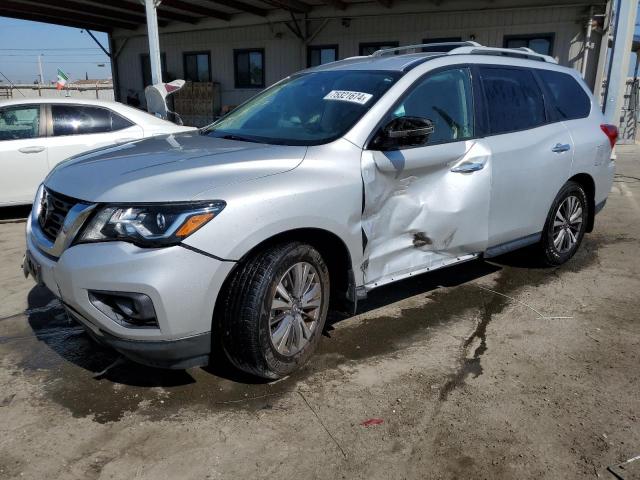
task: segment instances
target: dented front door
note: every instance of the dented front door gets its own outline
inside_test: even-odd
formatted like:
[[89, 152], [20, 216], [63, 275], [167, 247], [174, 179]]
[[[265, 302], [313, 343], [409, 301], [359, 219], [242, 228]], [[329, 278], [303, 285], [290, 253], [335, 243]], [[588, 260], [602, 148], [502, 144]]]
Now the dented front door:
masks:
[[435, 126], [435, 131], [427, 145], [390, 151], [364, 150], [361, 163], [365, 198], [362, 220], [365, 260], [362, 267], [367, 288], [372, 288], [420, 272], [434, 269], [473, 257], [487, 247], [491, 170], [490, 153], [481, 140], [475, 139], [475, 131], [470, 71], [458, 68], [432, 74], [420, 81], [393, 112], [391, 116], [410, 115], [431, 119]]

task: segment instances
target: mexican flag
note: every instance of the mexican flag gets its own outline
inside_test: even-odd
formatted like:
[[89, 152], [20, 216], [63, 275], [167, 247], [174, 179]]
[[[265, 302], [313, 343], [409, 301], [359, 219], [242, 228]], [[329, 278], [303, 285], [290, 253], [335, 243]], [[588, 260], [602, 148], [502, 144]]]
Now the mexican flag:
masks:
[[58, 68], [57, 71], [57, 78], [56, 89], [59, 90], [63, 89], [66, 84], [68, 77], [62, 70]]

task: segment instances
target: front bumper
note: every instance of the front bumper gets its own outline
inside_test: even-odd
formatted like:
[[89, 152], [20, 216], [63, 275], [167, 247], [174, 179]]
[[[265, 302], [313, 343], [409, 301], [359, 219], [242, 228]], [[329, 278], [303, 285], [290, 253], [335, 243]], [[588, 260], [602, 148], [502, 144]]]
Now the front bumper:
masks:
[[[111, 242], [76, 245], [65, 250], [59, 258], [53, 258], [40, 251], [33, 240], [30, 220], [27, 224], [27, 248], [31, 258], [38, 266], [40, 280], [65, 306], [70, 315], [83, 325], [98, 342], [111, 346], [132, 360], [148, 365], [169, 368], [186, 368], [207, 363], [207, 357], [210, 353], [212, 316], [217, 296], [234, 263], [219, 260], [179, 246], [154, 249], [144, 249], [125, 242]], [[158, 327], [135, 328], [124, 326], [110, 318], [92, 304], [89, 297], [89, 290], [142, 293], [151, 298], [155, 309]]]
[[82, 316], [68, 305], [64, 305], [68, 315], [84, 326], [88, 334], [98, 343], [112, 348], [131, 360], [141, 364], [153, 367], [173, 369], [184, 369], [207, 365], [211, 351], [211, 331], [189, 337], [172, 340], [134, 340], [117, 337], [106, 332], [94, 330], [90, 321]]

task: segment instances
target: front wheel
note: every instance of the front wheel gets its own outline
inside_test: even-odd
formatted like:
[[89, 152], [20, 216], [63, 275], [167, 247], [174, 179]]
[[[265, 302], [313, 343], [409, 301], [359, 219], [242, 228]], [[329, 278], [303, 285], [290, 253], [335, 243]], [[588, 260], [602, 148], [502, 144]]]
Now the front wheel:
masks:
[[328, 308], [330, 287], [328, 269], [320, 253], [310, 245], [297, 242], [291, 242], [266, 249], [244, 262], [235, 273], [230, 285], [222, 320], [223, 347], [229, 360], [239, 369], [264, 378], [275, 379], [288, 375], [307, 361], [315, 349], [323, 330]]
[[542, 235], [540, 246], [543, 260], [548, 264], [554, 266], [563, 264], [573, 256], [581, 244], [586, 228], [589, 211], [589, 206], [586, 195], [582, 187], [574, 182], [567, 182], [562, 188], [556, 197], [549, 212]]

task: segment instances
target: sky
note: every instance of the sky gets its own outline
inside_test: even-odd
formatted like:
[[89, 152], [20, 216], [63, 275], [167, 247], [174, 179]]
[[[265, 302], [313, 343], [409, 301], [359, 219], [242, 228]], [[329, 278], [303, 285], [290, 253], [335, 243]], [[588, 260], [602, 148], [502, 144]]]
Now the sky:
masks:
[[[38, 77], [38, 55], [42, 54], [43, 76], [46, 82], [55, 81], [58, 67], [62, 69], [69, 77], [69, 81], [85, 79], [85, 73], [92, 79], [112, 78], [109, 59], [88, 34], [80, 29], [53, 25], [37, 22], [0, 17], [0, 72], [5, 75], [14, 83], [33, 83]], [[108, 39], [106, 33], [92, 32], [104, 46], [108, 49]], [[7, 84], [7, 80], [0, 75], [0, 80]], [[97, 66], [104, 63], [104, 67]]]
[[[88, 34], [80, 29], [46, 24], [37, 22], [0, 17], [0, 82], [7, 83], [1, 74], [3, 74], [13, 83], [33, 83], [38, 77], [38, 55], [42, 54], [43, 75], [45, 82], [55, 81], [58, 67], [68, 75], [70, 81], [82, 79], [87, 75], [92, 79], [112, 78], [109, 59], [95, 43]], [[93, 32], [101, 43], [108, 51], [108, 39], [105, 33]], [[630, 63], [630, 75], [635, 65], [635, 54]], [[640, 26], [636, 26], [636, 34], [640, 34]], [[98, 64], [105, 64], [100, 68]], [[640, 13], [638, 17], [640, 24]]]

